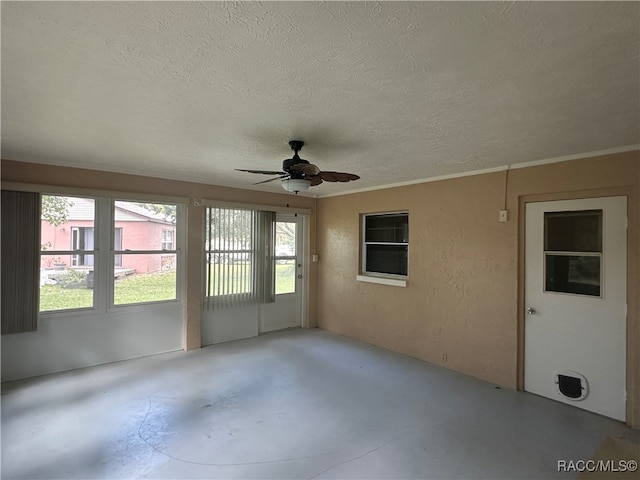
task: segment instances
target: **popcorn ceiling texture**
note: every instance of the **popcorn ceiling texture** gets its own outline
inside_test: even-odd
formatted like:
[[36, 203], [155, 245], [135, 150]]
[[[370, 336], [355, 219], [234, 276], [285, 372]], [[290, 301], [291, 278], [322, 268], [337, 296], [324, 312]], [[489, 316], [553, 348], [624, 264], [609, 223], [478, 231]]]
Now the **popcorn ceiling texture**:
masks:
[[298, 137], [308, 142], [301, 155], [324, 169], [358, 173], [363, 179], [353, 184], [316, 186], [311, 192], [319, 195], [632, 145], [640, 143], [640, 4], [633, 2], [460, 2], [263, 2], [34, 2], [2, 2], [2, 157], [10, 159], [132, 173], [279, 192], [277, 183], [251, 187], [252, 182], [264, 179], [232, 171], [236, 168], [278, 169], [290, 152], [286, 141]]

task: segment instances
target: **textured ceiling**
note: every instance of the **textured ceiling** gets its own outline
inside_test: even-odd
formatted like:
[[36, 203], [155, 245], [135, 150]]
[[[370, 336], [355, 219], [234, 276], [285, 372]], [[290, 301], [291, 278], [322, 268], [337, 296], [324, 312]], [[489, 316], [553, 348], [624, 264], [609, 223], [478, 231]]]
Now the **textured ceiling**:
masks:
[[277, 182], [253, 187], [250, 183], [268, 178], [237, 172], [233, 168], [280, 169], [282, 159], [290, 157], [287, 141], [298, 137], [307, 143], [300, 155], [324, 169], [357, 173], [363, 178], [352, 184], [322, 184], [308, 193], [321, 195], [640, 144], [640, 4], [636, 2], [459, 2], [294, 2], [237, 3], [151, 2], [1, 2], [2, 140], [2, 158], [149, 175], [271, 191], [282, 191]]

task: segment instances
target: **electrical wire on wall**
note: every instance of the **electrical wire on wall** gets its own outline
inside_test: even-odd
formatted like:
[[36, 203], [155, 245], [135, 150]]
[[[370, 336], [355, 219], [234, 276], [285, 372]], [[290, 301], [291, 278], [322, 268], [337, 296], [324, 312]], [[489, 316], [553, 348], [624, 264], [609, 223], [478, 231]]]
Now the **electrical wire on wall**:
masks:
[[313, 258], [317, 258], [317, 226], [318, 208], [317, 210], [318, 198], [316, 194], [314, 197], [314, 212], [313, 245]]
[[507, 203], [508, 183], [508, 179], [509, 175], [510, 167], [508, 164], [506, 167], [505, 174], [504, 193], [503, 210], [507, 210]]

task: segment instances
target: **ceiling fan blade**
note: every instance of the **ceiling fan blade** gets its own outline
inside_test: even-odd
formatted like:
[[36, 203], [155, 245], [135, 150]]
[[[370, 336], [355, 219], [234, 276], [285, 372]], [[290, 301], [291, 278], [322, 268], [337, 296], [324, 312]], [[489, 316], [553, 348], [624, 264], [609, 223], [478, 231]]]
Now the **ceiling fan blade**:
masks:
[[354, 181], [360, 179], [360, 176], [354, 174], [343, 172], [338, 172], [338, 174], [345, 180], [340, 180], [343, 181]]
[[320, 168], [313, 164], [300, 164], [296, 164], [290, 167], [290, 170], [296, 171], [301, 173], [307, 176], [314, 176], [320, 174]]
[[274, 171], [258, 170], [238, 169], [234, 169], [237, 171], [246, 172], [255, 174], [274, 175], [282, 175], [286, 174], [286, 172], [280, 171]]
[[285, 178], [289, 176], [287, 175], [283, 175], [281, 176], [275, 177], [270, 179], [258, 182], [253, 184], [254, 185], [262, 184], [270, 182], [277, 180], [280, 180]]
[[319, 174], [324, 181], [333, 182], [347, 182], [356, 180], [360, 178], [358, 175], [343, 172], [323, 171], [319, 173]]
[[331, 182], [337, 182], [338, 180], [333, 174], [333, 172], [329, 172], [321, 171], [319, 174], [319, 175], [324, 181]]
[[358, 176], [341, 172], [325, 171], [318, 173], [324, 181], [333, 182], [347, 182], [353, 179], [354, 180], [359, 178]]
[[318, 175], [315, 175], [313, 176], [306, 177], [311, 181], [310, 186], [315, 186], [320, 184], [323, 183], [323, 179]]

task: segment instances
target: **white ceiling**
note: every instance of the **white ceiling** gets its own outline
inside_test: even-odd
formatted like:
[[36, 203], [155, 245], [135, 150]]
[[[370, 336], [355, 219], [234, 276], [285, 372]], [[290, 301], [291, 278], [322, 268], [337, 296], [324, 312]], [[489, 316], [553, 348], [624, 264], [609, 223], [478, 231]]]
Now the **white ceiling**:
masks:
[[268, 178], [233, 171], [237, 168], [278, 170], [291, 153], [286, 141], [300, 138], [307, 143], [300, 155], [324, 169], [359, 173], [361, 180], [348, 184], [323, 184], [308, 191], [321, 196], [365, 188], [640, 144], [640, 4], [636, 2], [509, 2], [326, 2], [205, 3], [181, 2], [2, 2], [2, 158], [147, 175], [280, 192], [278, 182], [252, 187], [250, 183]]

